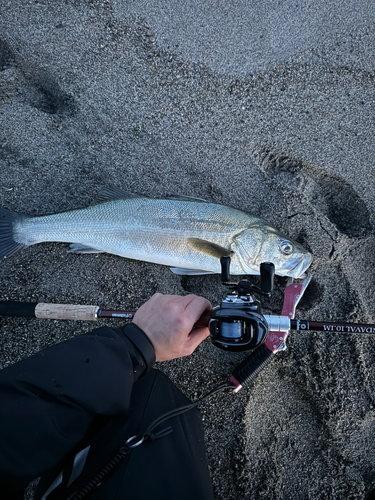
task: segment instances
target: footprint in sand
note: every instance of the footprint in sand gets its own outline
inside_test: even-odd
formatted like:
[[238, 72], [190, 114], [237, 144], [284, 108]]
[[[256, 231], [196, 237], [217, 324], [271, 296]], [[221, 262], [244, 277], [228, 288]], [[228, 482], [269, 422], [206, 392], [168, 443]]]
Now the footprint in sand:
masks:
[[328, 172], [319, 167], [307, 164], [280, 151], [276, 151], [263, 146], [257, 146], [253, 152], [254, 161], [265, 174], [269, 178], [284, 188], [288, 188], [303, 195], [309, 204], [329, 219], [339, 232], [351, 238], [367, 236], [373, 229], [370, 220], [370, 214], [364, 202], [352, 186], [343, 179]]
[[27, 62], [22, 59], [6, 40], [0, 38], [0, 106], [9, 104], [22, 103], [26, 103], [44, 113], [52, 115], [56, 115], [62, 118], [75, 115], [77, 107], [75, 101], [71, 96], [63, 92], [56, 80], [46, 71], [39, 68], [32, 64], [32, 61]]

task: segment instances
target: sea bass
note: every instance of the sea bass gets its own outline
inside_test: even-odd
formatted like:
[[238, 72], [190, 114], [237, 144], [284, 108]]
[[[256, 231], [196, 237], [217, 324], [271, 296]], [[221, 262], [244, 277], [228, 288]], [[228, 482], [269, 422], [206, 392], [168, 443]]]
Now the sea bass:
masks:
[[131, 194], [116, 188], [104, 190], [95, 206], [43, 216], [29, 216], [0, 209], [0, 259], [11, 255], [22, 248], [42, 242], [71, 242], [71, 251], [78, 253], [90, 253], [105, 252], [136, 260], [141, 260], [169, 266], [175, 274], [195, 275], [221, 272], [220, 257], [228, 254], [231, 258], [231, 274], [259, 274], [261, 262], [274, 262], [276, 275], [299, 278], [311, 264], [312, 256], [301, 245], [282, 234], [264, 220], [240, 210], [194, 198], [174, 197], [160, 199]]

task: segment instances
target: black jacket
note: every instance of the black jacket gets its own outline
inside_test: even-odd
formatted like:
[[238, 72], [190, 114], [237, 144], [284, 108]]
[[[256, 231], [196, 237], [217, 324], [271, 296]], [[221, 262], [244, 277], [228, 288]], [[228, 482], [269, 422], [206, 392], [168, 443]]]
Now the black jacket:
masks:
[[[155, 361], [154, 349], [147, 336], [134, 323], [118, 329], [104, 327], [53, 346], [33, 356], [0, 371], [0, 498], [10, 500], [22, 499], [28, 483], [37, 477], [42, 477], [37, 498], [58, 499], [67, 498], [103, 468], [128, 438], [142, 430], [148, 423], [167, 410], [189, 402], [160, 371], [151, 369]], [[173, 434], [152, 443], [143, 444], [132, 451], [130, 456], [90, 498], [124, 498], [125, 493], [133, 492], [125, 498], [143, 499], [151, 495], [165, 499], [182, 498], [208, 499], [212, 498], [200, 424], [199, 411], [172, 419]], [[78, 462], [84, 455], [84, 467]], [[58, 487], [50, 489], [54, 480]], [[48, 489], [53, 492], [43, 497]]]

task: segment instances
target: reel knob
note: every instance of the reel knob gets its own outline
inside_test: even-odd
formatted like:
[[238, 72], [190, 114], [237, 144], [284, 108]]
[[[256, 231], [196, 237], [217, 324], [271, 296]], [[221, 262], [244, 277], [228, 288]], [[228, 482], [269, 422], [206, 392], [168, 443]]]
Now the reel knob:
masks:
[[273, 291], [274, 285], [275, 267], [273, 263], [269, 262], [263, 262], [265, 263], [261, 263], [260, 267], [261, 285], [261, 291], [268, 294]]

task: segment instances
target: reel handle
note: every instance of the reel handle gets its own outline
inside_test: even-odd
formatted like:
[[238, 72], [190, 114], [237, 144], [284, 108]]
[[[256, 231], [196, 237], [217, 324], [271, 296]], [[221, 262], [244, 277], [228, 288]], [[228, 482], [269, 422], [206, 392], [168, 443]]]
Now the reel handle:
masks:
[[274, 285], [275, 267], [273, 263], [269, 262], [265, 262], [260, 264], [261, 287], [261, 291], [264, 293], [269, 294], [273, 291]]
[[226, 283], [230, 281], [230, 270], [231, 258], [228, 256], [223, 256], [220, 258], [221, 268], [221, 282]]
[[247, 385], [257, 376], [260, 371], [274, 359], [275, 355], [273, 351], [269, 350], [265, 344], [262, 344], [261, 346], [243, 360], [235, 369], [232, 374], [230, 381], [235, 385], [234, 392], [239, 392], [241, 388]]

